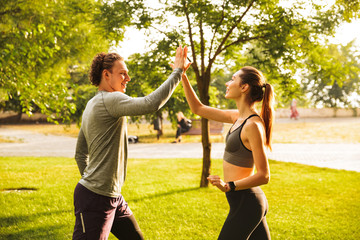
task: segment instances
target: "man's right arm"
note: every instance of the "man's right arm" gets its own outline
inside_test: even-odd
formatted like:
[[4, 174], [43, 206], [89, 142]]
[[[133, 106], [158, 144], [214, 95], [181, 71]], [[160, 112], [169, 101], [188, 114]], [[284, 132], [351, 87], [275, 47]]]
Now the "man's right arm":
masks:
[[165, 82], [158, 88], [153, 92], [145, 97], [133, 98], [121, 93], [117, 93], [116, 97], [105, 98], [105, 105], [110, 114], [115, 117], [128, 116], [132, 116], [141, 115], [157, 111], [166, 103], [171, 96], [176, 87], [180, 81], [183, 70], [177, 67]]

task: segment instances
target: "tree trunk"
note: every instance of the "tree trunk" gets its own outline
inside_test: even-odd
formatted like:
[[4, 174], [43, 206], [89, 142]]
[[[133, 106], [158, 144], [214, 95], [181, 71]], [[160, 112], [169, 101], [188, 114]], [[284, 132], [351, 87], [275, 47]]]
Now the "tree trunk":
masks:
[[208, 185], [208, 180], [207, 178], [210, 174], [211, 160], [211, 144], [209, 136], [209, 124], [208, 119], [202, 117], [201, 122], [202, 136], [203, 156], [203, 165], [201, 178], [200, 187], [207, 187]]
[[21, 112], [22, 108], [17, 114], [15, 120], [16, 123], [20, 123], [22, 116], [22, 110]]
[[[202, 136], [203, 156], [203, 164], [201, 180], [200, 187], [207, 187], [208, 185], [208, 181], [207, 177], [210, 175], [211, 159], [211, 149], [210, 134], [209, 123], [208, 119], [202, 118], [201, 121]], [[201, 77], [200, 81], [198, 81], [198, 88], [201, 102], [206, 105], [209, 105], [210, 101], [209, 94], [210, 72], [209, 68]]]

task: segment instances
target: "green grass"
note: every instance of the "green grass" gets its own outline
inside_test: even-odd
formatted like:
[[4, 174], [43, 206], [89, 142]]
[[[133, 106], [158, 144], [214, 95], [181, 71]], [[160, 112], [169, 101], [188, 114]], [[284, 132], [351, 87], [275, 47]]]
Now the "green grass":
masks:
[[[198, 189], [202, 159], [130, 159], [126, 182], [122, 192], [137, 219], [146, 239], [176, 239], [216, 239], [227, 214], [228, 206], [224, 194], [213, 187]], [[262, 187], [268, 198], [270, 208], [267, 218], [271, 233], [273, 239], [360, 239], [360, 222], [359, 218], [360, 208], [360, 173], [307, 166], [299, 164], [270, 161], [272, 176], [269, 184]], [[80, 177], [74, 160], [69, 158], [0, 157], [0, 239], [71, 239], [74, 221], [73, 208], [73, 190]], [[212, 173], [222, 175], [222, 160], [212, 160]], [[38, 190], [16, 192], [3, 190], [16, 188], [34, 188]], [[116, 239], [112, 235], [109, 239]]]

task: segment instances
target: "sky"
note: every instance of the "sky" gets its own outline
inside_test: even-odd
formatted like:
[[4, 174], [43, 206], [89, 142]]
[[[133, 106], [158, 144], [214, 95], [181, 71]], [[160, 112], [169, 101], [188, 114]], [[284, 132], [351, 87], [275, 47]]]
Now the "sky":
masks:
[[356, 38], [356, 43], [360, 48], [360, 19], [356, 20], [351, 23], [345, 23], [340, 26], [337, 30], [335, 36], [335, 38], [331, 41], [334, 43], [346, 44], [355, 38]]

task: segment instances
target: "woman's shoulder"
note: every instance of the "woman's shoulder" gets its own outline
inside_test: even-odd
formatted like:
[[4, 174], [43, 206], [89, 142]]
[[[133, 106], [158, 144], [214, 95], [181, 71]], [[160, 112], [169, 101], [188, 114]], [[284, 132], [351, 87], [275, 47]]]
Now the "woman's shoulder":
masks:
[[255, 116], [247, 120], [246, 124], [244, 126], [244, 131], [245, 131], [250, 134], [261, 134], [263, 133], [265, 129], [264, 128], [264, 123], [261, 117], [259, 116]]

